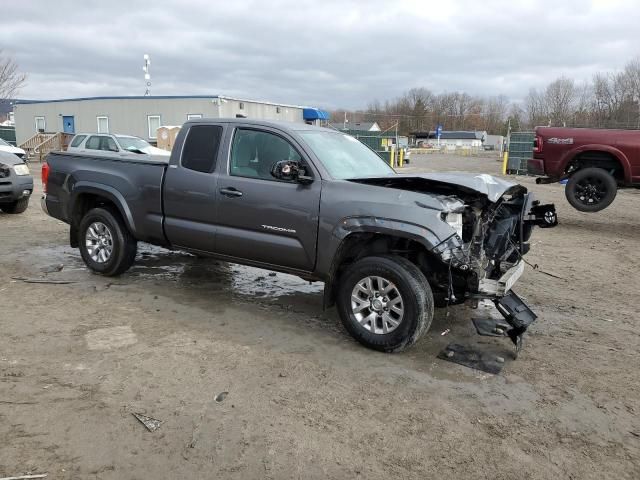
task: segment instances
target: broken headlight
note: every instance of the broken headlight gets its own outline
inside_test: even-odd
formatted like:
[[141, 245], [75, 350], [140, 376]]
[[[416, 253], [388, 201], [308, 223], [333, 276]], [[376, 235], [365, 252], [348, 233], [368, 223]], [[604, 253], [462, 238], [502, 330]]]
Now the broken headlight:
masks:
[[450, 213], [442, 213], [443, 220], [453, 228], [458, 236], [462, 239], [463, 233], [463, 213], [448, 212]]
[[453, 235], [435, 247], [433, 251], [444, 263], [449, 265], [454, 268], [458, 268], [462, 270], [468, 270], [469, 266], [467, 260], [460, 237], [456, 235]]

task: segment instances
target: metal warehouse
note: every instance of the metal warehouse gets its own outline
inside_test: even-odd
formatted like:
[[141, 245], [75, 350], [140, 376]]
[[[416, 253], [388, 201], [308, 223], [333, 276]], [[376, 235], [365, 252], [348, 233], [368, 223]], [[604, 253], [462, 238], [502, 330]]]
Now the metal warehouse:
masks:
[[162, 126], [181, 125], [189, 119], [202, 118], [226, 118], [233, 117], [302, 122], [315, 122], [328, 120], [328, 113], [315, 108], [234, 98], [216, 95], [203, 96], [112, 96], [38, 101], [40, 100], [25, 100], [17, 102], [14, 107], [17, 144], [22, 144], [39, 132], [63, 132], [72, 134], [78, 132], [114, 133], [134, 135], [155, 143], [158, 128]]

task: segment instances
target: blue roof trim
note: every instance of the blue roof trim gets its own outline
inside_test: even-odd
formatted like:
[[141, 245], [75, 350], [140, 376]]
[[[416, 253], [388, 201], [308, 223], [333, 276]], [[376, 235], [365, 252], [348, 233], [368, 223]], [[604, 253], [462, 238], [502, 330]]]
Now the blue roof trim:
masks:
[[14, 103], [17, 104], [26, 104], [49, 103], [53, 103], [77, 101], [96, 100], [110, 100], [125, 99], [125, 100], [138, 99], [211, 99], [219, 98], [218, 95], [180, 95], [176, 96], [109, 96], [87, 97], [47, 100], [19, 100]]
[[328, 112], [319, 109], [313, 108], [303, 108], [303, 116], [304, 120], [329, 120], [330, 116]]

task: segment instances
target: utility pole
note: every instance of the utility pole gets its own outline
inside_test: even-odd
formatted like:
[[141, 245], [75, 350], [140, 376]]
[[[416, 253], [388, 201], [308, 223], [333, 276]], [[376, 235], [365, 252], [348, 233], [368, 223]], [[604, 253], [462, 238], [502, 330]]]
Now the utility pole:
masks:
[[144, 54], [143, 58], [144, 60], [143, 71], [145, 72], [144, 77], [146, 85], [146, 90], [144, 96], [150, 96], [151, 81], [150, 70], [150, 57], [148, 54]]

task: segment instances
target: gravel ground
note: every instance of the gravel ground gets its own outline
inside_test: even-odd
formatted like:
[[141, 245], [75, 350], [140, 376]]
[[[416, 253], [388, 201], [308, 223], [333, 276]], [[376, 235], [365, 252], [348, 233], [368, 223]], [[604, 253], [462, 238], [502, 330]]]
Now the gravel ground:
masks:
[[[578, 213], [565, 202], [561, 184], [538, 186], [529, 177], [516, 180], [557, 205], [561, 224], [553, 230], [535, 230], [528, 260], [553, 276], [528, 268], [516, 288], [538, 314], [519, 359], [511, 361], [511, 346], [506, 339], [477, 336], [470, 320], [475, 311], [463, 306], [437, 312], [432, 328], [412, 350], [396, 355], [376, 353], [359, 346], [342, 329], [335, 309], [322, 312], [322, 286], [286, 276], [142, 245], [135, 267], [119, 278], [103, 278], [89, 273], [67, 241], [68, 227], [41, 212], [38, 191], [25, 215], [0, 215], [0, 477], [29, 473], [48, 473], [48, 479], [253, 478], [344, 478], [640, 479], [640, 414], [638, 307], [640, 284], [640, 191], [622, 191], [610, 209], [594, 214]], [[437, 359], [436, 354], [451, 341], [497, 352], [507, 360], [501, 374], [491, 375]], [[462, 171], [500, 173], [497, 159], [432, 154], [414, 157], [405, 171]], [[131, 415], [135, 411], [163, 421], [159, 429], [151, 433]], [[68, 284], [28, 284], [15, 277], [72, 281]]]

